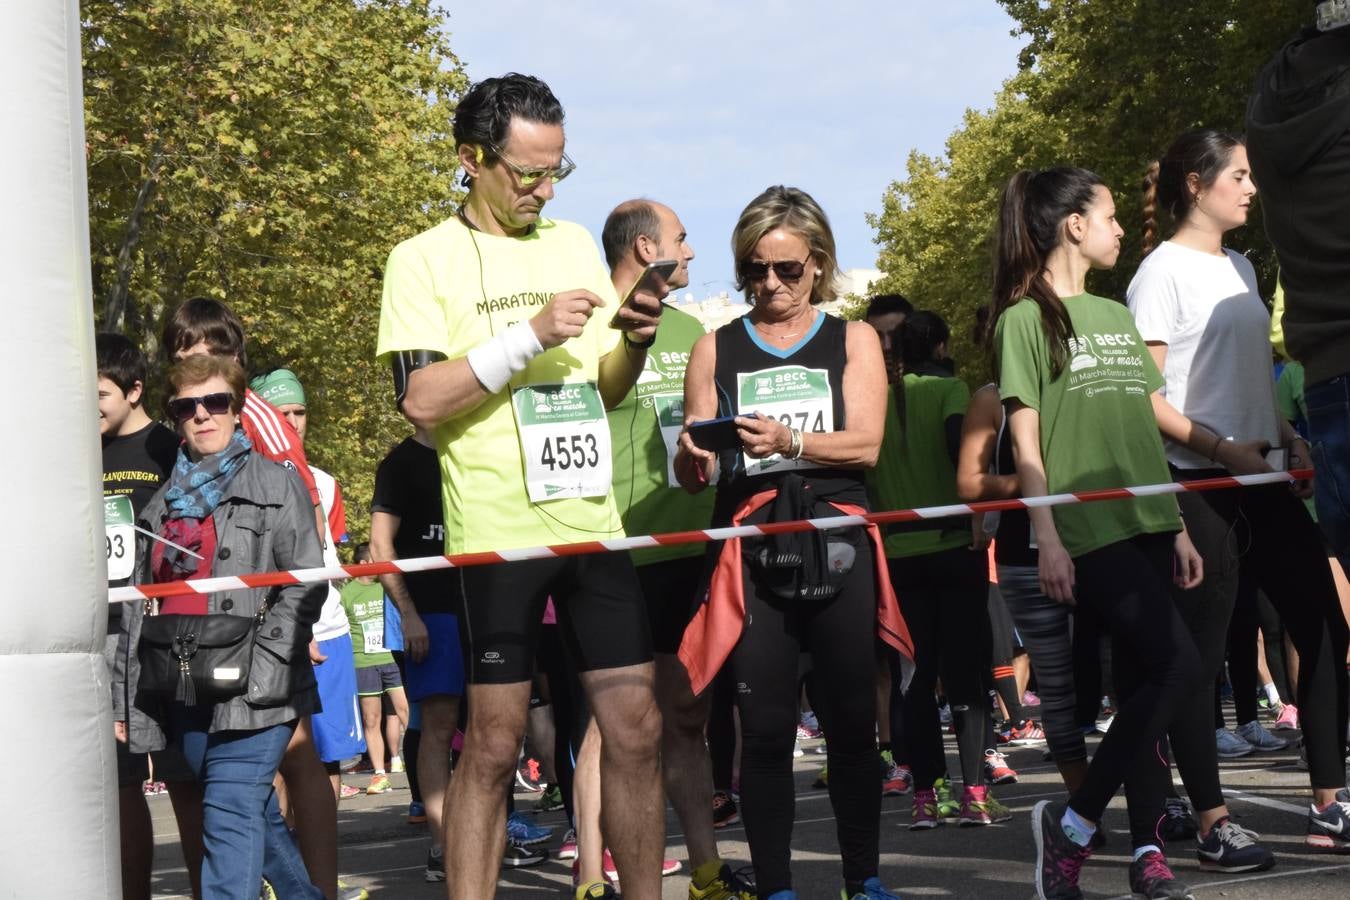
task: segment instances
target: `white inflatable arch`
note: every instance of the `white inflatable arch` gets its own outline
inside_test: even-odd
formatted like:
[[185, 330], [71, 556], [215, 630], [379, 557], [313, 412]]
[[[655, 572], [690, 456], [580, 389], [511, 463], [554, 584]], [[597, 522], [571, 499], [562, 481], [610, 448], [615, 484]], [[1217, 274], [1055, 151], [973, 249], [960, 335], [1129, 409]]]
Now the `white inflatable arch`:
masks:
[[0, 444], [0, 471], [4, 478], [0, 516], [0, 558], [6, 589], [0, 592], [0, 723], [11, 765], [6, 778], [13, 787], [0, 820], [0, 896], [94, 899], [120, 897], [119, 841], [109, 687], [102, 653], [107, 611], [91, 299], [78, 1], [74, 0], [8, 0], [0, 5], [0, 122], [7, 123], [0, 151], [0, 383], [5, 386], [7, 412]]

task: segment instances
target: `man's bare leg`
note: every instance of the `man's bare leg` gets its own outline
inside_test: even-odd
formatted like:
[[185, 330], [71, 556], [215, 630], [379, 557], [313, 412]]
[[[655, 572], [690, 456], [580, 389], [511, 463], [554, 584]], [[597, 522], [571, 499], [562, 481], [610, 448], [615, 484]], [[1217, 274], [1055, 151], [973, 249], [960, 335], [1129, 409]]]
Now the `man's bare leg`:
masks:
[[[505, 793], [514, 775], [525, 727], [531, 686], [529, 680], [510, 684], [475, 684], [468, 687], [469, 719], [462, 755], [448, 791], [446, 821], [473, 823], [473, 828], [446, 829], [445, 839], [448, 893], [451, 900], [484, 900], [495, 896], [496, 884], [506, 841]], [[427, 738], [424, 729], [423, 753]]]
[[691, 869], [695, 869], [719, 857], [711, 815], [713, 791], [711, 762], [704, 736], [712, 692], [706, 690], [701, 698], [692, 694], [686, 669], [676, 656], [669, 654], [655, 654], [657, 696], [662, 716], [662, 760], [664, 788], [684, 832]]
[[574, 816], [578, 849], [578, 877], [581, 884], [604, 881], [603, 854], [605, 843], [601, 828], [602, 794], [600, 767], [601, 749], [603, 741], [593, 716], [588, 725], [575, 761], [573, 778]]
[[661, 893], [661, 870], [665, 837], [660, 763], [661, 717], [654, 696], [654, 664], [644, 664], [581, 673], [581, 681], [603, 739], [601, 753], [602, 826], [617, 867], [627, 900], [659, 900]]
[[418, 750], [417, 773], [433, 847], [439, 850], [445, 846], [446, 823], [443, 814], [446, 793], [450, 778], [450, 753], [459, 713], [459, 698], [447, 695], [434, 695], [421, 700], [422, 728]]
[[314, 744], [309, 716], [303, 716], [298, 721], [297, 726], [279, 767], [279, 774], [285, 781], [290, 807], [293, 811], [296, 827], [296, 841], [310, 878], [329, 900], [337, 896], [337, 800], [333, 784]]

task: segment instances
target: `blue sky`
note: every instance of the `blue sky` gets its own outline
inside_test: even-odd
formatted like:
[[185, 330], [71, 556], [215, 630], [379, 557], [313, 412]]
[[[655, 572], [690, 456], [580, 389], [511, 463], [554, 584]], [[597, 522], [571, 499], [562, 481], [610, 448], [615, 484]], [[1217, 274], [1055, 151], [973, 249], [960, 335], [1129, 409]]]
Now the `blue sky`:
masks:
[[1020, 41], [1010, 35], [1011, 22], [995, 0], [917, 0], [751, 3], [690, 1], [680, 4], [627, 4], [589, 0], [553, 5], [500, 0], [494, 3], [456, 4], [447, 17], [451, 45], [474, 81], [515, 69], [547, 80], [566, 110], [568, 154], [579, 166], [547, 208], [550, 215], [583, 223], [597, 238], [607, 212], [623, 199], [642, 195], [668, 203], [681, 215], [696, 253], [689, 290], [697, 296], [733, 289], [730, 232], [743, 206], [769, 184], [794, 184], [815, 196], [832, 220], [842, 268], [874, 267], [877, 250], [864, 214], [879, 211], [884, 188], [901, 176], [910, 150], [937, 154], [967, 108], [986, 108], [1015, 67]]

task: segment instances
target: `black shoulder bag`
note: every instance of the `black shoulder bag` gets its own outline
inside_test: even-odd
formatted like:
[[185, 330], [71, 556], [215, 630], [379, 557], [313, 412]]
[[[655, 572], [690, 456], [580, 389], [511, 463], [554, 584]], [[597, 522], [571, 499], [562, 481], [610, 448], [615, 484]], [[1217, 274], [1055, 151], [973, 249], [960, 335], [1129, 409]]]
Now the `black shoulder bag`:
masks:
[[193, 706], [199, 703], [213, 704], [244, 694], [247, 690], [256, 632], [275, 595], [275, 587], [260, 607], [256, 616], [246, 617], [224, 614], [194, 615], [185, 614], [147, 615], [143, 620], [138, 648], [141, 673], [136, 689]]

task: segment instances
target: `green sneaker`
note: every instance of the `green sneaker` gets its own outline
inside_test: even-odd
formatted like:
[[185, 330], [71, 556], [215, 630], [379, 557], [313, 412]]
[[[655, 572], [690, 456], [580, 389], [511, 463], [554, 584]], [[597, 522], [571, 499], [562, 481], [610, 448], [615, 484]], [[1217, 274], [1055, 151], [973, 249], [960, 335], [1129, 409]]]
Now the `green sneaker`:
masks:
[[813, 789], [821, 790], [828, 788], [828, 776], [827, 765], [823, 765], [812, 785]]
[[944, 776], [936, 780], [933, 787], [937, 800], [937, 807], [938, 819], [946, 821], [955, 821], [960, 815], [960, 804], [952, 798], [950, 777]]
[[556, 784], [551, 784], [541, 793], [535, 804], [534, 810], [538, 813], [554, 811], [563, 807], [563, 800], [560, 787]]

